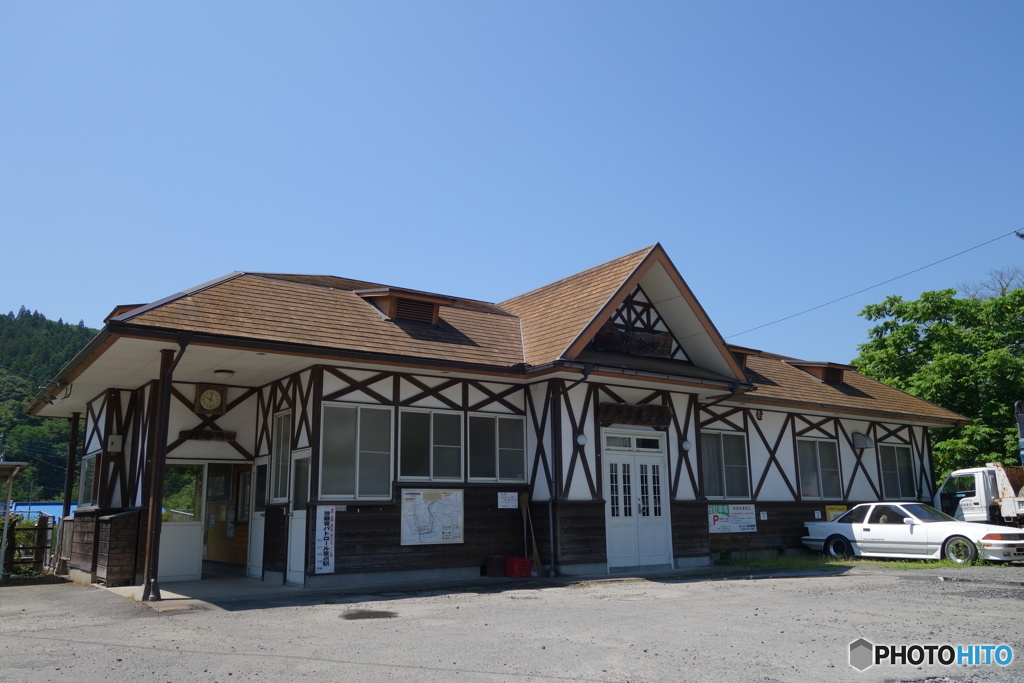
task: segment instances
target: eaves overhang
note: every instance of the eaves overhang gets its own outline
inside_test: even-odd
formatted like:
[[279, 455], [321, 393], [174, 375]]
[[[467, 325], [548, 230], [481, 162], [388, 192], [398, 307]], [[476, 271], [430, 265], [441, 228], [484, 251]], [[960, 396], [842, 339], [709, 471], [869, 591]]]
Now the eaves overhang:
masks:
[[928, 416], [906, 412], [839, 406], [818, 402], [764, 398], [748, 394], [743, 394], [742, 398], [736, 399], [737, 403], [768, 407], [809, 409], [823, 413], [848, 415], [852, 417], [875, 418], [886, 419], [905, 423], [909, 422], [939, 428], [954, 428], [970, 424], [971, 420], [960, 415], [957, 419], [945, 419], [933, 416]]

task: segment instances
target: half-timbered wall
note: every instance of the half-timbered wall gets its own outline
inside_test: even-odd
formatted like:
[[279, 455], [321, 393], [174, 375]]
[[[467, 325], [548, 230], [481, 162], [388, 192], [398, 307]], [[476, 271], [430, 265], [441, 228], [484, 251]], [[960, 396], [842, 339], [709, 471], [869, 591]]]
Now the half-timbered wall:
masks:
[[[750, 501], [790, 501], [821, 500], [822, 504], [871, 501], [887, 498], [881, 484], [882, 475], [879, 444], [889, 444], [908, 447], [913, 458], [915, 498], [929, 501], [934, 494], [926, 428], [885, 422], [783, 412], [759, 409], [720, 405], [701, 409], [701, 430], [742, 433], [746, 435], [749, 458]], [[801, 493], [797, 443], [798, 439], [830, 440], [838, 445], [842, 496], [805, 498]], [[853, 433], [864, 434], [874, 448], [855, 448]]]
[[[671, 409], [672, 419], [668, 427], [662, 431], [666, 434], [666, 446], [672, 499], [693, 499], [698, 478], [692, 447], [689, 453], [682, 448], [683, 442], [696, 443], [695, 416], [696, 395], [656, 389], [633, 387], [590, 381], [573, 386], [561, 380], [552, 380], [548, 396], [559, 416], [556, 452], [561, 453], [561, 462], [556, 465], [556, 499], [581, 501], [602, 499], [602, 426], [597, 421], [598, 406], [604, 402], [642, 405], [651, 404], [665, 406]], [[578, 444], [577, 434], [584, 434], [586, 443]], [[629, 429], [642, 430], [646, 428], [625, 426]]]

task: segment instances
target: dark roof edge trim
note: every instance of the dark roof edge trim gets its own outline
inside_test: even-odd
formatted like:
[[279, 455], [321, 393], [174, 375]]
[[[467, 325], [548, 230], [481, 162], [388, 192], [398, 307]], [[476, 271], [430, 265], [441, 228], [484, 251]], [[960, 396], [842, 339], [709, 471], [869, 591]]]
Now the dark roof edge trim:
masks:
[[236, 271], [229, 274], [163, 298], [157, 301], [137, 307], [119, 315], [110, 317], [106, 322], [110, 323], [115, 322], [124, 322], [132, 318], [176, 300], [183, 298], [224, 283], [247, 274], [245, 271]]
[[[740, 400], [745, 402], [768, 406], [792, 406], [812, 408], [822, 411], [869, 417], [900, 418], [896, 420], [905, 424], [908, 420], [953, 428], [970, 424], [971, 420], [962, 416], [957, 415], [958, 419], [945, 419], [938, 417], [900, 412], [861, 409], [822, 403], [799, 401], [743, 395]], [[917, 397], [912, 397], [927, 403], [929, 403]]]

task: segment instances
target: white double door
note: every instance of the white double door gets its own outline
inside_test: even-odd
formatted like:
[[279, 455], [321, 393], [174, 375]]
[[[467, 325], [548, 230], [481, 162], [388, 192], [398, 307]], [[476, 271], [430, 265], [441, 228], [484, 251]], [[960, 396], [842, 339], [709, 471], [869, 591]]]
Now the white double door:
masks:
[[606, 502], [607, 555], [609, 569], [641, 566], [664, 565], [672, 563], [671, 531], [669, 514], [670, 498], [665, 457], [660, 455], [612, 453], [604, 454], [604, 494]]

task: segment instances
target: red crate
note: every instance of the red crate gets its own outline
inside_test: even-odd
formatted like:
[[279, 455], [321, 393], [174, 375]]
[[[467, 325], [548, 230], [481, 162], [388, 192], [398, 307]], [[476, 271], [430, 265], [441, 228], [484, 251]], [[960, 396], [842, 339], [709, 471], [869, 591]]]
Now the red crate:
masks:
[[526, 578], [531, 577], [531, 567], [532, 563], [530, 558], [509, 557], [505, 559], [505, 577]]

